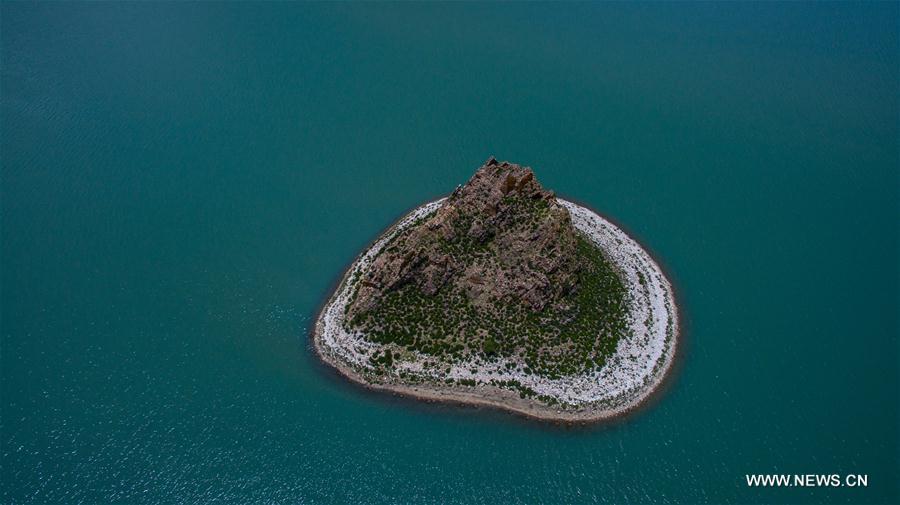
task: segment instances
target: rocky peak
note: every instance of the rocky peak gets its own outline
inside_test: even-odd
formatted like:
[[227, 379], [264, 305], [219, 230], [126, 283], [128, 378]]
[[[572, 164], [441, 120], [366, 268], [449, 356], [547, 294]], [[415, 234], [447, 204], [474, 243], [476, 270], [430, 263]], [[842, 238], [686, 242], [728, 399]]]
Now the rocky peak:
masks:
[[460, 186], [450, 196], [449, 203], [464, 205], [475, 211], [495, 210], [503, 198], [511, 193], [534, 199], [554, 200], [555, 196], [553, 192], [544, 190], [535, 178], [532, 169], [507, 162], [499, 162], [492, 156], [480, 167], [464, 186]]
[[363, 279], [357, 296], [349, 308], [350, 317], [374, 308], [385, 293], [412, 284], [426, 295], [432, 295], [441, 289], [461, 290], [474, 305], [484, 308], [496, 303], [521, 303], [536, 311], [560, 301], [564, 295], [576, 288], [580, 264], [576, 252], [577, 242], [568, 211], [556, 201], [554, 193], [543, 188], [530, 168], [507, 162], [500, 162], [491, 156], [464, 185], [458, 187], [437, 211], [422, 222], [403, 230], [382, 250]]

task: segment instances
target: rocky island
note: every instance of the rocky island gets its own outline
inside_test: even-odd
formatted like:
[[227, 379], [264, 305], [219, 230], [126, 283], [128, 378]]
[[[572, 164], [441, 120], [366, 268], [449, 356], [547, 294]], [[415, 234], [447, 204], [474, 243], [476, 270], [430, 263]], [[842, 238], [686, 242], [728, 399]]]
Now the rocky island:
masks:
[[396, 222], [353, 262], [317, 318], [313, 332], [314, 347], [322, 359], [350, 379], [363, 385], [423, 399], [489, 405], [540, 418], [563, 421], [596, 421], [621, 415], [641, 404], [657, 389], [672, 365], [677, 345], [678, 317], [671, 284], [647, 252], [616, 226], [588, 209], [555, 196], [540, 185], [530, 168], [490, 158], [467, 182], [445, 198], [422, 205]]

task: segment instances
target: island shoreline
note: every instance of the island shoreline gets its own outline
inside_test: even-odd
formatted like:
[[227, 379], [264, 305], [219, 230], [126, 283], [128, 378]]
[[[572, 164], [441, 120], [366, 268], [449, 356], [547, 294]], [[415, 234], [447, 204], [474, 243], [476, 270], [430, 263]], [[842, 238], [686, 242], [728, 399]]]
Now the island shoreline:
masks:
[[397, 219], [377, 233], [358, 254], [351, 259], [330, 285], [327, 294], [317, 308], [312, 325], [308, 328], [313, 350], [324, 370], [328, 369], [329, 375], [359, 391], [387, 395], [402, 401], [406, 400], [420, 404], [438, 404], [496, 411], [547, 424], [570, 426], [605, 426], [615, 424], [655, 405], [672, 386], [683, 365], [685, 325], [687, 321], [681, 305], [676, 302], [677, 290], [666, 268], [659, 262], [649, 249], [618, 223], [577, 200], [559, 196], [563, 200], [585, 209], [611, 224], [636, 243], [664, 277], [669, 288], [674, 315], [673, 347], [661, 360], [665, 362], [665, 368], [656, 374], [646, 392], [621, 407], [605, 408], [593, 406], [580, 410], [561, 410], [555, 407], [539, 404], [529, 399], [522, 399], [512, 391], [489, 385], [468, 386], [471, 390], [455, 390], [442, 385], [424, 384], [372, 383], [350, 365], [324, 352], [317, 336], [324, 311], [330, 306], [347, 281], [354, 266], [376, 243], [418, 209], [450, 196], [445, 194], [406, 209]]

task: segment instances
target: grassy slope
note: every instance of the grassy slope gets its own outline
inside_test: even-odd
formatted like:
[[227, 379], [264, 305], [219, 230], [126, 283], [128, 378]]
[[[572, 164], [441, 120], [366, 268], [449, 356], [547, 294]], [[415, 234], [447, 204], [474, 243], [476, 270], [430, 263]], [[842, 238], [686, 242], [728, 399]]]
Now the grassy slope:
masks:
[[[447, 365], [469, 359], [476, 355], [492, 360], [501, 360], [509, 368], [552, 378], [586, 372], [602, 366], [615, 349], [619, 339], [627, 329], [626, 317], [625, 287], [615, 270], [595, 245], [579, 233], [577, 251], [583, 265], [576, 289], [555, 306], [568, 306], [565, 310], [550, 306], [536, 313], [516, 300], [494, 300], [489, 307], [475, 307], [468, 299], [465, 293], [448, 284], [432, 296], [424, 295], [414, 284], [408, 284], [385, 295], [378, 307], [348, 322], [351, 328], [362, 331], [370, 341], [382, 344], [394, 344], [396, 348], [422, 353], [439, 365]], [[497, 254], [490, 244], [476, 244], [464, 234], [458, 234], [460, 238], [440, 245], [467, 262]], [[533, 227], [546, 208], [539, 203], [522, 200], [521, 224]], [[380, 353], [373, 361], [376, 366], [391, 367], [395, 357], [395, 353]]]

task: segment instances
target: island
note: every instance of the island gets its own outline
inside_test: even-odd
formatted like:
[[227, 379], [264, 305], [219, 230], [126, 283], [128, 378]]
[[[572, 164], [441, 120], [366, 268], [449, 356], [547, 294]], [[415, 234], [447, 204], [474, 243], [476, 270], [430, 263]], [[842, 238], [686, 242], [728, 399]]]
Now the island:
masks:
[[678, 313], [671, 284], [646, 250], [613, 223], [587, 208], [559, 197], [542, 187], [531, 168], [489, 158], [468, 181], [446, 197], [418, 206], [391, 226], [353, 261], [321, 310], [312, 329], [313, 347], [322, 360], [351, 380], [370, 388], [431, 401], [444, 401], [494, 407], [545, 420], [589, 423], [614, 418], [640, 407], [660, 387], [673, 366], [679, 336]]

